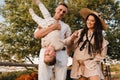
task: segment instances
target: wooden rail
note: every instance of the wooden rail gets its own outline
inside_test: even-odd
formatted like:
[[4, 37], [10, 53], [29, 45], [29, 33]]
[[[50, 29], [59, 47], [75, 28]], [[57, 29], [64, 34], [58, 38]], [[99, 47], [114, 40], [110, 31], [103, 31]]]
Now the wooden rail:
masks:
[[6, 62], [0, 62], [0, 66], [10, 66], [23, 67], [38, 67], [38, 64], [31, 64], [19, 63]]

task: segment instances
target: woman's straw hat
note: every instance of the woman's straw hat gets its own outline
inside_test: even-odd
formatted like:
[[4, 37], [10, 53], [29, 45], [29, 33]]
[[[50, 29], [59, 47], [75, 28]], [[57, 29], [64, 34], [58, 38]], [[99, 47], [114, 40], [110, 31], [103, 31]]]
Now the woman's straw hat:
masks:
[[80, 11], [81, 16], [82, 16], [85, 20], [87, 16], [92, 13], [96, 15], [97, 15], [101, 22], [103, 26], [103, 29], [106, 30], [107, 28], [107, 26], [104, 20], [100, 17], [98, 13], [91, 10], [87, 8], [82, 8]]

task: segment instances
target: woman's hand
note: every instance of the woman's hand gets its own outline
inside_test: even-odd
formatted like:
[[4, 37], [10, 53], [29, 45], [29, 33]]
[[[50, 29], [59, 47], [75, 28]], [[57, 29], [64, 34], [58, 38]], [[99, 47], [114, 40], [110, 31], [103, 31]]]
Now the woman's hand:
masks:
[[78, 39], [78, 31], [75, 31], [71, 36], [71, 41], [74, 41], [77, 37]]

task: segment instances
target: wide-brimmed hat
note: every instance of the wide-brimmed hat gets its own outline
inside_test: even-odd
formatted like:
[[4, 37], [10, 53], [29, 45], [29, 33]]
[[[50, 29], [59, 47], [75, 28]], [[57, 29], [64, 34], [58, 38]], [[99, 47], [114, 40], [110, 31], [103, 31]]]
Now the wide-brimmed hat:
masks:
[[85, 20], [87, 16], [92, 13], [93, 14], [97, 15], [101, 22], [104, 30], [108, 29], [107, 28], [107, 26], [105, 22], [100, 16], [98, 13], [87, 8], [83, 8], [79, 11], [81, 15]]

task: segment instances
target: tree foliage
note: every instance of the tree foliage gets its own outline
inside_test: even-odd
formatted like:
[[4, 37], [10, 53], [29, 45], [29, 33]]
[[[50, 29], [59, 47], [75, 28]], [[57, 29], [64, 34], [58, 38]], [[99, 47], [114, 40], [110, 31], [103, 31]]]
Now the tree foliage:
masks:
[[[3, 10], [2, 13], [4, 18], [5, 18], [7, 25], [4, 29], [5, 30], [2, 30], [3, 35], [0, 36], [1, 40], [3, 43], [4, 48], [2, 48], [4, 49], [0, 52], [5, 54], [2, 54], [8, 56], [7, 58], [11, 59], [9, 58], [14, 55], [18, 59], [24, 58], [26, 56], [30, 54], [34, 56], [39, 54], [38, 53], [40, 48], [40, 40], [35, 40], [33, 36], [34, 28], [35, 30], [36, 25], [31, 18], [31, 17], [28, 12], [28, 10], [32, 5], [30, 0], [5, 0], [5, 4], [6, 3], [4, 7], [3, 6]], [[10, 55], [12, 56], [9, 56]]]
[[[38, 40], [34, 39], [33, 35], [34, 31], [37, 26], [37, 25], [32, 19], [28, 11], [31, 6], [34, 10], [37, 15], [42, 16], [38, 8], [38, 6], [33, 4], [32, 0], [5, 0], [5, 5], [0, 9], [2, 10], [1, 13], [3, 17], [4, 17], [6, 21], [6, 24], [3, 28], [3, 24], [1, 24], [0, 39], [1, 43], [2, 42], [0, 46], [1, 50], [0, 51], [0, 55], [5, 56], [1, 58], [5, 58], [10, 59], [13, 55], [16, 56], [17, 59], [22, 59], [26, 56], [31, 55], [34, 57], [34, 56], [38, 56], [40, 47], [40, 40]], [[120, 7], [120, 3], [119, 1], [115, 2], [115, 0], [41, 0], [45, 5], [53, 16], [54, 14], [54, 10], [56, 6], [59, 2], [67, 1], [68, 7], [69, 7], [69, 11], [67, 15], [62, 20], [69, 24], [72, 30], [73, 31], [74, 31], [83, 27], [84, 27], [83, 18], [80, 16], [79, 11], [81, 8], [86, 7], [90, 8], [91, 9], [100, 13], [102, 18], [104, 18], [106, 22], [108, 25], [108, 30], [104, 32], [106, 32], [105, 36], [107, 40], [108, 40], [110, 44], [109, 45], [108, 55], [112, 57], [110, 58], [115, 58], [120, 59], [120, 49], [119, 51], [120, 45], [120, 36], [119, 38], [120, 30]]]

